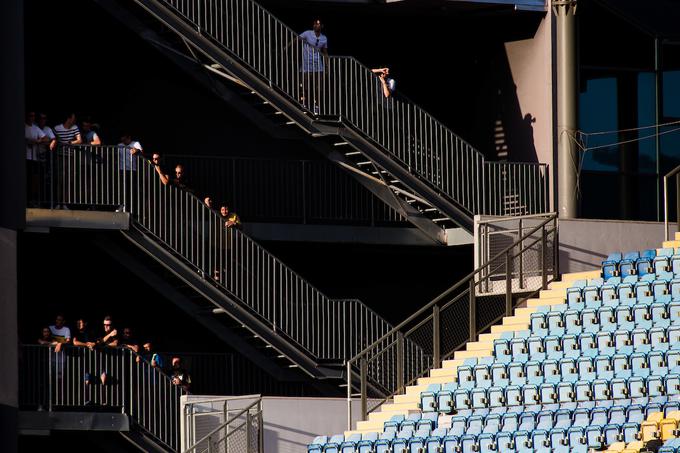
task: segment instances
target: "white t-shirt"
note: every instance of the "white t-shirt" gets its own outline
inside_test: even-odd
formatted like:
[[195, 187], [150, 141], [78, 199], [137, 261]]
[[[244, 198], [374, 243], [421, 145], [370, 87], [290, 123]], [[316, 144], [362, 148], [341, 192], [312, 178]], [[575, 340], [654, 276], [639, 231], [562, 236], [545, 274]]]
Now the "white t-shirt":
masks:
[[69, 328], [65, 326], [58, 328], [54, 325], [50, 325], [49, 328], [51, 333], [54, 340], [60, 343], [64, 343], [71, 339], [71, 333]]
[[143, 149], [141, 145], [138, 141], [131, 141], [129, 145], [126, 145], [120, 142], [117, 146], [120, 148], [122, 148], [127, 152], [120, 152], [119, 157], [119, 170], [128, 170], [137, 171], [137, 158], [130, 153], [133, 148], [141, 152]]
[[45, 154], [49, 151], [49, 143], [56, 138], [55, 134], [49, 126], [45, 126], [42, 130], [42, 131], [49, 140], [49, 142], [39, 144], [39, 149], [40, 159], [44, 159]]
[[38, 127], [34, 124], [30, 125], [25, 125], [26, 154], [26, 160], [39, 161], [39, 146], [36, 142], [41, 139], [45, 137], [45, 133]]
[[317, 37], [313, 30], [308, 30], [299, 35], [304, 42], [303, 49], [303, 62], [302, 72], [324, 72], [324, 61], [321, 53], [321, 49], [327, 49], [327, 37], [322, 33]]

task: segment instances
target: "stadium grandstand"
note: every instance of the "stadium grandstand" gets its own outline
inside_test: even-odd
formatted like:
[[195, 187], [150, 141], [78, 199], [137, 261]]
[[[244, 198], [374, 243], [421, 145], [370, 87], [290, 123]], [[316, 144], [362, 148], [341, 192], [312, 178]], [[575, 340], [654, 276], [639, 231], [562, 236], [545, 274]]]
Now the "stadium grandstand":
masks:
[[313, 453], [680, 452], [680, 28], [680, 4], [673, 0], [94, 0], [65, 1], [5, 0], [0, 18], [0, 87], [3, 160], [0, 178], [0, 452], [67, 451], [216, 453]]

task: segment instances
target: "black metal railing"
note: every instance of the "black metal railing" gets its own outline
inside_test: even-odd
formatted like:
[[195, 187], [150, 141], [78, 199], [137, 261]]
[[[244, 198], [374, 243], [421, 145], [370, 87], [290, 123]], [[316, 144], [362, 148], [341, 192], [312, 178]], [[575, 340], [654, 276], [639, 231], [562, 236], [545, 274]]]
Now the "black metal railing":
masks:
[[180, 397], [184, 394], [182, 388], [173, 384], [170, 377], [127, 348], [90, 349], [81, 347], [65, 347], [58, 353], [53, 346], [31, 345], [22, 345], [20, 350], [19, 395], [20, 406], [41, 410], [70, 410], [77, 408], [84, 410], [106, 410], [125, 413], [140, 427], [161, 444], [175, 451], [179, 450], [179, 437], [180, 433], [179, 412]]
[[[348, 429], [351, 429], [352, 411], [351, 399], [357, 396], [361, 398], [361, 420], [391, 397], [423, 377], [430, 369], [438, 367], [469, 341], [475, 341], [479, 333], [497, 322], [504, 316], [511, 316], [514, 306], [514, 293], [534, 293], [541, 289], [546, 289], [549, 282], [557, 278], [558, 272], [558, 227], [556, 214], [552, 214], [536, 225], [526, 229], [519, 238], [490, 258], [467, 276], [427, 304], [347, 362]], [[377, 398], [373, 407], [368, 407], [369, 397]]]
[[[487, 162], [481, 153], [428, 113], [401, 94], [386, 98], [378, 77], [368, 68], [352, 57], [336, 56], [327, 57], [301, 40], [297, 34], [253, 0], [157, 0], [198, 33], [241, 62], [260, 79], [308, 112], [318, 117], [340, 119], [370, 139], [417, 177], [423, 179], [470, 214], [503, 215], [546, 213], [549, 209], [547, 164]], [[515, 200], [509, 209], [507, 199]]]
[[150, 161], [116, 146], [65, 146], [49, 154], [43, 166], [43, 191], [48, 199], [34, 201], [38, 205], [53, 207], [117, 210], [129, 213], [134, 227], [153, 239], [201, 275], [209, 283], [215, 285], [253, 312], [275, 332], [300, 347], [315, 359], [344, 362], [391, 329], [391, 324], [357, 299], [331, 299], [237, 228], [227, 228], [219, 212], [209, 208], [188, 189], [172, 183], [164, 184], [155, 166]]

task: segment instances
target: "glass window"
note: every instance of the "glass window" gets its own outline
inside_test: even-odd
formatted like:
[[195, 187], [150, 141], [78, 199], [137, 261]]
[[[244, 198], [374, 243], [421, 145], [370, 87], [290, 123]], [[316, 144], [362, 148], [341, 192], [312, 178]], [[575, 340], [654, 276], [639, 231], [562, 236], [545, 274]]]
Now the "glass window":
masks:
[[[585, 85], [586, 89], [581, 92], [579, 100], [579, 130], [588, 133], [606, 131], [614, 131], [618, 129], [617, 91], [617, 80], [614, 76], [607, 78], [586, 79]], [[619, 165], [618, 147], [608, 147], [586, 152], [584, 156], [583, 170], [602, 171], [608, 171], [613, 172], [618, 171]], [[586, 141], [585, 146], [590, 147], [598, 146], [617, 141], [617, 133], [589, 136]]]
[[656, 121], [656, 116], [655, 112], [656, 108], [655, 97], [656, 93], [655, 86], [655, 73], [647, 72], [638, 73], [638, 91], [637, 95], [638, 111], [638, 127], [646, 127], [638, 131], [638, 137], [640, 140], [638, 143], [639, 148], [638, 165], [640, 173], [656, 173], [656, 141], [653, 135], [657, 132], [654, 127], [647, 127], [655, 125]]

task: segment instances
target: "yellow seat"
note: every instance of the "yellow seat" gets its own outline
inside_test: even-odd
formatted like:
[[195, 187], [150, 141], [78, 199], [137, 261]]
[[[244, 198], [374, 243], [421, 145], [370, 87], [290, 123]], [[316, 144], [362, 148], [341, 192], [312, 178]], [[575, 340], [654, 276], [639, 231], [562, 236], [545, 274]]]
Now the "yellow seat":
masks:
[[606, 451], [611, 452], [618, 453], [622, 452], [625, 448], [626, 446], [625, 442], [617, 442], [612, 444], [611, 444]]
[[640, 440], [645, 443], [659, 438], [659, 423], [648, 419], [641, 424], [641, 429], [640, 431], [641, 435]]
[[660, 435], [662, 440], [667, 440], [675, 437], [674, 432], [678, 426], [678, 420], [674, 418], [668, 418], [663, 419], [659, 424]]

